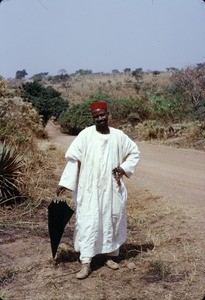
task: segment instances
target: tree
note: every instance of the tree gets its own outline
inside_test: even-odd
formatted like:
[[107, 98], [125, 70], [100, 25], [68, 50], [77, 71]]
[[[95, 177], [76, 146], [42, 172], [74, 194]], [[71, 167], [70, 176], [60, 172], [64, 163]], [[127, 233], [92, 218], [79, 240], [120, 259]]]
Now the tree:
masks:
[[167, 72], [174, 72], [178, 71], [178, 68], [172, 67], [168, 67], [170, 68], [166, 68]]
[[142, 68], [137, 68], [132, 72], [132, 76], [134, 76], [137, 82], [134, 84], [134, 87], [137, 92], [139, 92], [141, 88], [141, 82], [142, 84], [141, 80], [143, 76], [144, 72], [143, 72]]
[[117, 69], [113, 69], [112, 72], [112, 74], [119, 74], [120, 73]]
[[42, 81], [44, 77], [45, 78], [48, 74], [48, 72], [40, 72], [42, 73], [34, 74], [31, 78], [35, 81]]
[[68, 81], [70, 77], [68, 74], [58, 74], [60, 75], [51, 76], [47, 79], [53, 83], [64, 83]]
[[203, 64], [199, 64], [195, 67], [189, 67], [183, 70], [179, 70], [173, 73], [171, 79], [173, 84], [171, 87], [173, 91], [173, 94], [192, 107], [192, 110], [196, 116], [200, 119], [204, 119], [205, 117], [205, 65]]
[[50, 86], [46, 87], [46, 88], [37, 82], [28, 82], [30, 83], [23, 84], [22, 89], [21, 95], [25, 102], [26, 101], [31, 102], [33, 106], [37, 109], [40, 115], [42, 115], [43, 119], [43, 124], [46, 125], [47, 121], [53, 116], [57, 118], [57, 120], [60, 115], [60, 114], [68, 108], [68, 102], [62, 98], [61, 97], [61, 93], [57, 91], [53, 88]]
[[124, 73], [131, 73], [131, 68], [125, 68], [124, 71]]
[[132, 76], [134, 76], [137, 81], [141, 80], [143, 76], [144, 73], [142, 68], [137, 68], [133, 71], [132, 72]]
[[25, 78], [26, 75], [28, 75], [25, 69], [21, 70], [16, 71], [16, 79], [21, 79]]
[[156, 76], [160, 74], [160, 71], [156, 70], [152, 72], [153, 76]]
[[80, 69], [76, 71], [75, 74], [76, 75], [85, 75], [92, 74], [92, 70], [86, 70]]
[[67, 70], [65, 69], [60, 69], [58, 72], [58, 74], [61, 74], [59, 75], [63, 74], [63, 75], [67, 74]]

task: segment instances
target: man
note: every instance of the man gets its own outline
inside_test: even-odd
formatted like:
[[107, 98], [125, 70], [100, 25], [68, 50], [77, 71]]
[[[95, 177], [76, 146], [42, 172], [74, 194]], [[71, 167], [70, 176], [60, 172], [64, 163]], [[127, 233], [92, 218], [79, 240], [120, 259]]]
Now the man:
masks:
[[95, 125], [85, 128], [75, 139], [70, 146], [66, 153], [67, 164], [56, 191], [58, 196], [66, 188], [74, 191], [73, 195], [76, 207], [76, 225], [74, 237], [74, 244], [75, 250], [80, 252], [80, 260], [82, 264], [82, 270], [75, 276], [79, 279], [84, 279], [91, 273], [90, 264], [93, 257], [98, 254], [105, 254], [107, 258], [106, 265], [112, 269], [118, 269], [119, 265], [111, 259], [118, 256], [120, 246], [125, 242], [127, 233], [126, 222], [126, 205], [127, 193], [123, 178], [124, 175], [129, 178], [134, 171], [135, 167], [139, 160], [139, 152], [135, 143], [126, 135], [122, 131], [108, 126], [108, 114], [106, 101], [94, 101], [90, 106]]

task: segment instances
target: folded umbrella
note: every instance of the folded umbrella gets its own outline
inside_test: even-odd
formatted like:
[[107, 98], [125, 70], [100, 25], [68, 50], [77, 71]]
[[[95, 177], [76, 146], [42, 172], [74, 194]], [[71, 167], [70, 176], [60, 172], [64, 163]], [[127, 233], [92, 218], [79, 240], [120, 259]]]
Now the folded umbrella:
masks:
[[66, 225], [72, 216], [74, 212], [74, 210], [70, 208], [68, 204], [64, 201], [60, 200], [56, 200], [51, 202], [48, 207], [48, 226], [51, 245], [52, 254], [53, 258], [55, 257], [58, 247]]

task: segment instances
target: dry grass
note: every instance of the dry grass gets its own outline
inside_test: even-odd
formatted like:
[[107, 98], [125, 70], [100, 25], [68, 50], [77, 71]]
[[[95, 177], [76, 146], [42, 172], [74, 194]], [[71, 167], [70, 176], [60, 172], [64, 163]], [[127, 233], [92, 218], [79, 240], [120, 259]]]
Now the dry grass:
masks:
[[[64, 99], [66, 99], [72, 104], [80, 103], [83, 100], [93, 94], [101, 92], [109, 94], [112, 98], [125, 98], [136, 97], [137, 93], [134, 86], [136, 82], [135, 78], [130, 74], [122, 73], [117, 74], [95, 74], [73, 77], [70, 78], [66, 83], [62, 83], [52, 84], [54, 88], [61, 92]], [[145, 73], [143, 79], [143, 84], [156, 84], [157, 86], [161, 86], [167, 83], [169, 79], [169, 73], [162, 73], [155, 77], [149, 73]], [[50, 82], [46, 81], [43, 83], [46, 85], [50, 85]]]
[[[23, 190], [25, 195], [27, 195], [27, 200], [19, 204], [18, 203], [11, 206], [10, 205], [2, 206], [0, 208], [0, 216], [1, 224], [5, 223], [12, 224], [22, 224], [27, 216], [32, 217], [36, 213], [36, 209], [41, 206], [41, 204], [46, 202], [48, 203], [56, 197], [55, 192], [59, 179], [59, 175], [63, 168], [65, 162], [64, 153], [51, 144], [49, 144], [45, 151], [40, 150], [35, 146], [27, 155], [29, 156], [25, 160], [24, 177], [23, 175], [24, 186]], [[41, 143], [47, 143], [41, 141]], [[65, 197], [69, 197], [66, 194]]]
[[140, 123], [135, 126], [127, 125], [121, 126], [122, 130], [124, 131], [133, 138], [142, 141], [142, 140], [147, 141], [156, 141], [163, 144], [185, 148], [192, 148], [200, 150], [205, 152], [205, 122], [201, 122], [195, 121], [196, 122], [179, 123], [175, 123], [168, 125], [164, 125], [154, 120], [150, 120]]
[[128, 224], [132, 231], [136, 232], [135, 238], [129, 237], [130, 243], [136, 243], [136, 239], [141, 244], [153, 245], [152, 249], [146, 252], [142, 252], [138, 257], [137, 261], [135, 261], [136, 269], [143, 269], [142, 279], [147, 283], [146, 287], [146, 291], [149, 295], [148, 299], [154, 299], [155, 290], [152, 297], [151, 285], [154, 284], [161, 290], [161, 299], [200, 299], [200, 295], [203, 295], [204, 291], [203, 281], [204, 279], [204, 271], [202, 263], [205, 257], [205, 244], [201, 230], [197, 226], [197, 219], [203, 218], [203, 213], [191, 210], [186, 212], [175, 203], [171, 202], [167, 202], [163, 199], [155, 197], [144, 191], [138, 192], [137, 202], [132, 200], [136, 197], [131, 194], [127, 209], [128, 215]]

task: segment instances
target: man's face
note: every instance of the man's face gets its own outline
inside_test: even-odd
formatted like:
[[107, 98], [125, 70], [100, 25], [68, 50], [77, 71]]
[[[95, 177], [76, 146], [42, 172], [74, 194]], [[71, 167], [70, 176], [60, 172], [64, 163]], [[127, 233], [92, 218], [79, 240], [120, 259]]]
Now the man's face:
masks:
[[108, 126], [108, 114], [107, 110], [103, 109], [94, 109], [96, 110], [92, 111], [92, 115], [94, 120], [97, 127], [103, 127], [103, 128]]

